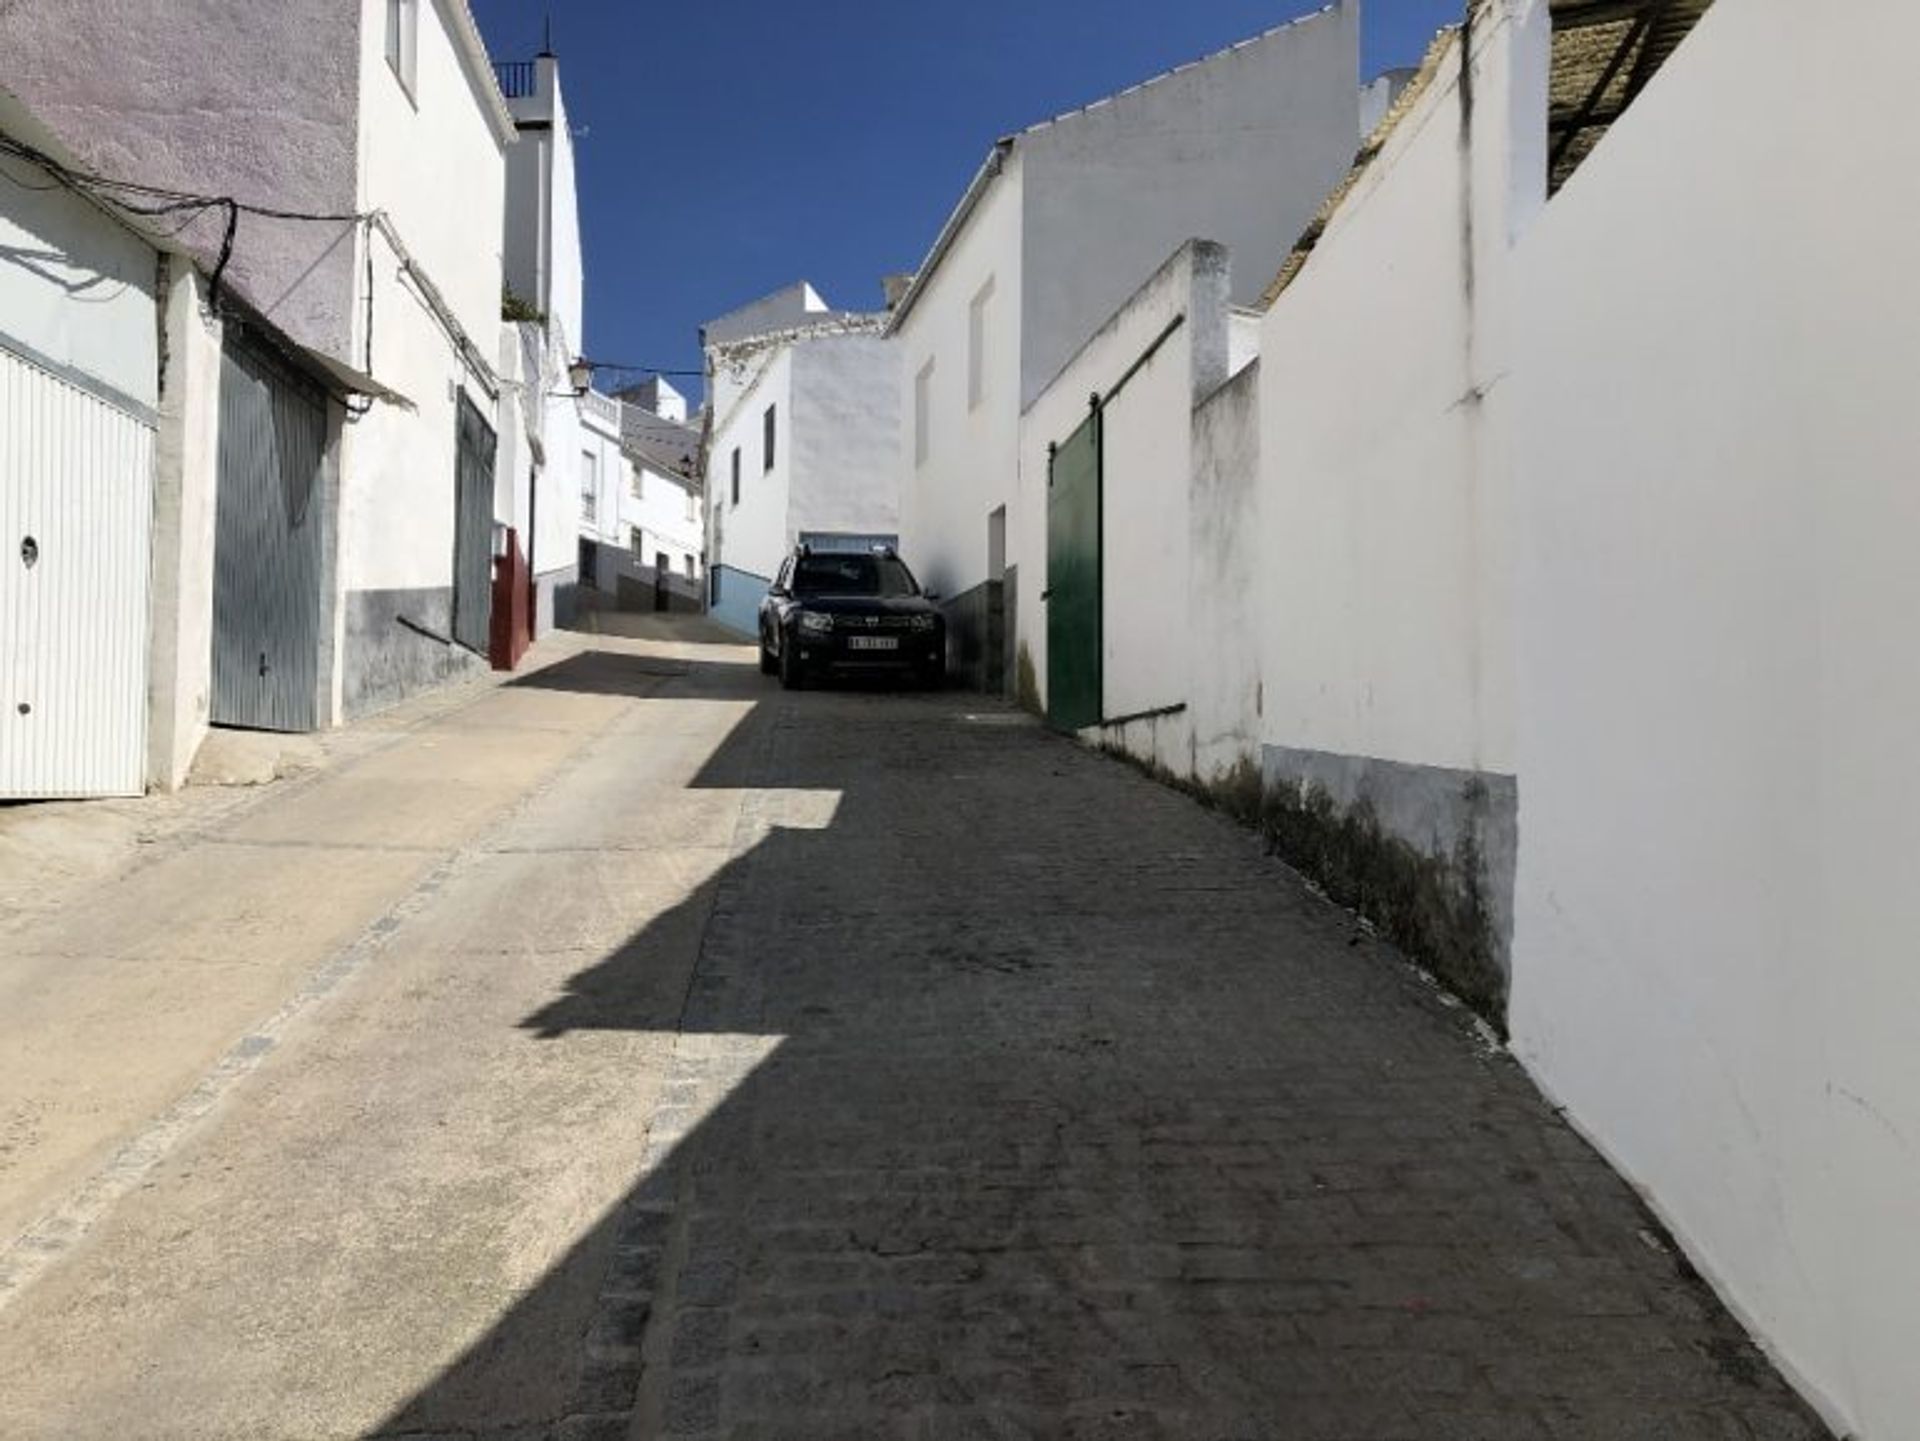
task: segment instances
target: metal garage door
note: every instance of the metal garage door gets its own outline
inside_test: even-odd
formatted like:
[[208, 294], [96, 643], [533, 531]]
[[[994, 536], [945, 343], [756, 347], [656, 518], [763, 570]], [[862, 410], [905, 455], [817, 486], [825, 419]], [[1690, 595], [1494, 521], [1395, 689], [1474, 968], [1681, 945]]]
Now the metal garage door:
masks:
[[326, 421], [325, 396], [288, 367], [258, 347], [230, 337], [223, 351], [215, 569], [212, 721], [217, 724], [276, 731], [310, 731], [319, 727]]
[[0, 798], [40, 798], [138, 794], [145, 788], [153, 433], [152, 423], [0, 347], [0, 686]]
[[495, 433], [465, 394], [461, 395], [458, 413], [453, 618], [454, 639], [470, 650], [485, 656], [489, 648], [492, 589], [492, 547], [494, 504]]
[[1102, 613], [1102, 530], [1101, 413], [1098, 407], [1068, 440], [1056, 447], [1050, 456], [1048, 485], [1047, 662], [1049, 723], [1070, 731], [1099, 723], [1103, 713]]

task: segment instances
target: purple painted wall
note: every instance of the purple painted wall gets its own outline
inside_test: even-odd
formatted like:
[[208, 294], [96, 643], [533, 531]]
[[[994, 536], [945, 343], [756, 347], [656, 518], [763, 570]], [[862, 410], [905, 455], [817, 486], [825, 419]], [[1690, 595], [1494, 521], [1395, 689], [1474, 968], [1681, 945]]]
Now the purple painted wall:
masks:
[[[1, 81], [87, 166], [116, 178], [227, 196], [284, 209], [345, 214], [355, 210], [361, 5], [353, 0], [62, 0], [0, 6]], [[247, 299], [298, 340], [350, 361], [355, 234], [352, 222], [293, 222], [243, 215], [229, 277]], [[218, 249], [222, 220], [209, 214], [182, 233], [210, 263]]]

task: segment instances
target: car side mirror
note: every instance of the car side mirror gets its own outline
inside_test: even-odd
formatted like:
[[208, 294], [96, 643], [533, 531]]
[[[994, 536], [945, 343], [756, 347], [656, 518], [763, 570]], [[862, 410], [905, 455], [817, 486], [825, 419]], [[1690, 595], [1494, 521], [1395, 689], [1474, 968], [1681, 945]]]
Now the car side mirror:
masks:
[[942, 597], [938, 591], [930, 590], [924, 590], [922, 594], [924, 598], [931, 602], [938, 602]]

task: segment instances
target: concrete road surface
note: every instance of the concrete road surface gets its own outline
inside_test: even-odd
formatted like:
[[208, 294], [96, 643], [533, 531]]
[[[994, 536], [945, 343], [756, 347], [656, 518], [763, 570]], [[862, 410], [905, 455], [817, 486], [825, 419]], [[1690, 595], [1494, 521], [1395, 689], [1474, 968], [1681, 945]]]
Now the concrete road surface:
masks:
[[643, 638], [571, 639], [536, 674], [364, 730], [322, 767], [237, 804], [201, 808], [132, 863], [47, 905], [20, 905], [0, 929], [0, 1431], [6, 1437], [1504, 1437], [1809, 1438], [1824, 1435], [1617, 1179], [1405, 964], [1224, 821], [998, 706], [956, 695], [778, 691], [741, 651], [656, 622]]

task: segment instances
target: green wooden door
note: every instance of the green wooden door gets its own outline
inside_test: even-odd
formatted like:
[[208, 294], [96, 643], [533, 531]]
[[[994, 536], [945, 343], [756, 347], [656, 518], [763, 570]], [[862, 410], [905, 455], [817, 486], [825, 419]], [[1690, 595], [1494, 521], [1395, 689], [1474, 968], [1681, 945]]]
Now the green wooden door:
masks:
[[1053, 450], [1049, 468], [1047, 601], [1048, 605], [1048, 720], [1056, 729], [1073, 730], [1098, 723], [1102, 718], [1102, 505], [1100, 412], [1096, 409], [1072, 436]]

